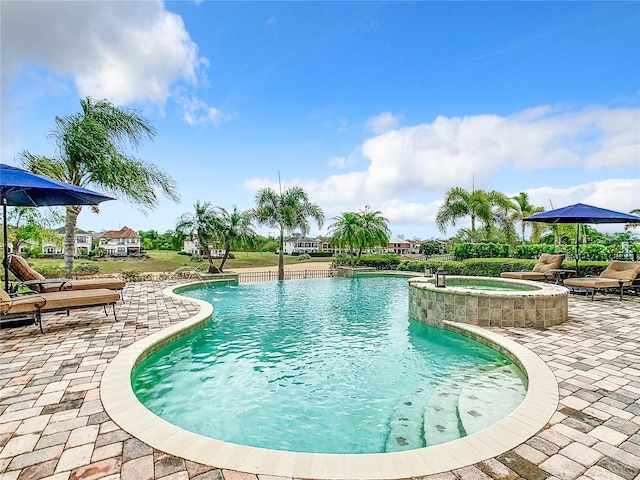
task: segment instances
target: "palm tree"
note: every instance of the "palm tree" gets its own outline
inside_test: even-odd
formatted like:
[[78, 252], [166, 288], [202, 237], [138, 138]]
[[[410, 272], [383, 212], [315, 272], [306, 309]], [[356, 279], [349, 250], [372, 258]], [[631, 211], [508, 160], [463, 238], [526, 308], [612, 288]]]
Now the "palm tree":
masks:
[[176, 231], [184, 235], [191, 236], [197, 235], [199, 243], [209, 264], [208, 273], [218, 273], [218, 269], [214, 266], [209, 245], [215, 240], [217, 224], [217, 217], [216, 212], [209, 202], [203, 202], [197, 201], [194, 205], [194, 211], [183, 214], [178, 220], [176, 226]]
[[364, 248], [372, 248], [378, 246], [387, 246], [390, 235], [390, 231], [388, 225], [388, 220], [382, 216], [382, 211], [374, 211], [367, 205], [364, 209], [358, 212], [360, 218], [361, 234], [361, 239], [358, 254], [358, 262]]
[[[629, 228], [640, 227], [640, 223], [633, 223], [633, 222], [625, 225], [625, 230], [628, 230]], [[634, 209], [630, 211], [631, 214], [640, 215], [640, 208], [636, 209]]]
[[[22, 162], [28, 170], [77, 186], [97, 189], [116, 197], [121, 197], [138, 206], [143, 213], [158, 206], [158, 191], [174, 201], [179, 201], [175, 183], [168, 174], [153, 164], [127, 154], [128, 147], [137, 149], [145, 138], [153, 139], [157, 132], [138, 111], [116, 106], [106, 100], [97, 101], [88, 97], [80, 101], [83, 112], [56, 118], [56, 128], [51, 135], [56, 141], [59, 152], [58, 158], [49, 158], [24, 151], [21, 155]], [[65, 266], [70, 272], [73, 268], [74, 233], [78, 215], [83, 206], [67, 206], [65, 226]]]
[[304, 236], [310, 231], [309, 218], [313, 218], [321, 229], [324, 222], [324, 213], [318, 205], [310, 202], [307, 194], [301, 187], [290, 187], [280, 194], [270, 188], [261, 189], [256, 195], [256, 206], [252, 211], [252, 216], [262, 225], [279, 229], [279, 253], [278, 276], [279, 280], [284, 280], [284, 235], [285, 231], [293, 233], [298, 228]]
[[234, 204], [232, 211], [228, 211], [222, 207], [218, 207], [215, 213], [214, 226], [217, 242], [221, 245], [224, 250], [223, 258], [218, 268], [221, 273], [225, 263], [234, 244], [237, 243], [245, 245], [251, 245], [255, 243], [256, 235], [252, 227], [252, 219], [250, 211], [239, 211]]
[[334, 218], [334, 222], [329, 227], [329, 231], [331, 235], [330, 242], [331, 245], [340, 249], [345, 248], [352, 252], [356, 248], [360, 247], [361, 220], [359, 215], [355, 212], [345, 212]]
[[459, 219], [470, 216], [471, 220], [470, 238], [472, 243], [477, 242], [476, 225], [476, 219], [482, 222], [483, 226], [488, 229], [493, 225], [501, 214], [505, 214], [514, 208], [510, 199], [505, 195], [496, 191], [487, 192], [483, 190], [475, 190], [469, 192], [459, 187], [453, 187], [446, 193], [444, 202], [438, 211], [436, 218], [436, 223], [441, 232], [445, 233], [447, 224], [454, 226]]
[[[522, 245], [525, 243], [525, 232], [526, 224], [521, 220], [536, 213], [540, 213], [545, 211], [544, 207], [535, 206], [530, 203], [528, 193], [524, 192], [522, 192], [511, 198], [515, 201], [514, 203], [516, 210], [512, 213], [511, 218], [513, 222], [521, 222]], [[532, 222], [531, 225], [532, 230], [531, 237], [532, 242], [537, 243], [543, 229], [539, 222]]]

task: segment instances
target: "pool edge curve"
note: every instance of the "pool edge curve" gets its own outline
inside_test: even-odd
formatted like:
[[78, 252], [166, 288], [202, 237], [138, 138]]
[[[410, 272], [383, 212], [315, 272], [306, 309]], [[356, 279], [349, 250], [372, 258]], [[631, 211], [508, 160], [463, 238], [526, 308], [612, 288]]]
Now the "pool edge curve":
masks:
[[[551, 370], [540, 357], [527, 348], [494, 332], [481, 327], [445, 322], [445, 328], [471, 337], [501, 351], [516, 361], [528, 377], [529, 387], [523, 402], [512, 412], [500, 421], [476, 433], [447, 443], [408, 451], [374, 454], [323, 454], [280, 451], [234, 444], [210, 438], [184, 430], [155, 415], [139, 402], [131, 386], [131, 373], [138, 363], [152, 352], [199, 326], [211, 317], [214, 308], [204, 301], [187, 298], [200, 306], [200, 311], [192, 317], [138, 341], [123, 350], [109, 363], [102, 376], [100, 395], [105, 411], [120, 428], [158, 450], [205, 465], [255, 474], [333, 480], [342, 479], [365, 480], [375, 479], [388, 480], [440, 473], [468, 466], [501, 454], [522, 444], [545, 426], [557, 409], [559, 399], [558, 384]], [[162, 294], [186, 299], [174, 290], [207, 282], [195, 282], [191, 284], [165, 288]]]

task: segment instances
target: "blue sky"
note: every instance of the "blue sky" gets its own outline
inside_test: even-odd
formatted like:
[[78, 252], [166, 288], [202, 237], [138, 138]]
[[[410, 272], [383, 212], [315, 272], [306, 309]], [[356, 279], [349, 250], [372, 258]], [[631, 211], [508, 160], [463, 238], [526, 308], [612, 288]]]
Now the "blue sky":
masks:
[[162, 199], [157, 210], [144, 213], [122, 201], [103, 203], [99, 216], [83, 210], [77, 226], [91, 231], [126, 227], [166, 231], [199, 199], [226, 208], [251, 208], [258, 188], [277, 185], [279, 172], [284, 186], [302, 186], [328, 217], [323, 230], [313, 229], [311, 234], [326, 233], [333, 216], [372, 205], [389, 219], [393, 236], [428, 238], [451, 236], [465, 221], [441, 234], [435, 226], [435, 215], [447, 190], [453, 187], [494, 189], [512, 196], [526, 190], [534, 204], [548, 208], [581, 202], [627, 212], [640, 206], [640, 2], [632, 2], [127, 2], [1, 1], [2, 163], [17, 164], [20, 152], [55, 155], [55, 143], [48, 137], [56, 117], [78, 112], [80, 98], [91, 96], [141, 110], [159, 131], [155, 141], [146, 143], [135, 155], [159, 165], [177, 181], [181, 205]]

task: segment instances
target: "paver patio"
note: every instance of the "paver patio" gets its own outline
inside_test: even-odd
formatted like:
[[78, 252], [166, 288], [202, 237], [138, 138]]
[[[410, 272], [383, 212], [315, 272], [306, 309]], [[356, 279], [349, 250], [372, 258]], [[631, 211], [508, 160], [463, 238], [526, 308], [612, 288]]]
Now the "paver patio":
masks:
[[[105, 413], [100, 400], [99, 390], [102, 372], [117, 353], [139, 339], [195, 314], [198, 307], [186, 299], [165, 297], [161, 292], [169, 283], [153, 281], [128, 284], [125, 290], [126, 303], [117, 305], [118, 323], [99, 308], [72, 311], [70, 316], [49, 314], [44, 316], [44, 336], [33, 326], [4, 329], [0, 332], [0, 480], [134, 479], [183, 480], [256, 480], [256, 476], [194, 463], [156, 450], [124, 432]], [[640, 297], [627, 296], [620, 302], [615, 295], [597, 296], [594, 301], [574, 295], [569, 298], [569, 321], [561, 326], [542, 330], [515, 328], [495, 330], [528, 347], [546, 361], [556, 376], [560, 390], [560, 405], [548, 425], [525, 443], [497, 457], [457, 470], [422, 478], [429, 479], [563, 479], [640, 479]], [[260, 480], [276, 480], [271, 477], [259, 475]]]

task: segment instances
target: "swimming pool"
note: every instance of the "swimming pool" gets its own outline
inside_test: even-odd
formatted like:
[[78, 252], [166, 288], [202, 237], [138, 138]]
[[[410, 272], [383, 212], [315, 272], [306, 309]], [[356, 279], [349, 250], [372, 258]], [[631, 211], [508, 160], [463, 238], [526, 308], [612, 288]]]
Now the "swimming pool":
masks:
[[417, 322], [408, 317], [407, 278], [369, 276], [346, 278], [202, 287], [181, 291], [184, 295], [214, 304], [213, 321], [161, 349], [142, 361], [131, 377], [138, 400], [162, 418], [189, 431], [228, 442], [278, 450], [321, 453], [383, 453], [435, 445], [478, 431], [508, 415], [525, 396], [524, 376], [510, 360], [493, 349], [457, 334]]
[[[516, 361], [528, 378], [527, 396], [512, 413], [494, 424], [468, 436], [429, 447], [382, 454], [317, 454], [265, 449], [221, 441], [190, 432], [166, 421], [153, 413], [137, 400], [131, 384], [131, 375], [138, 365], [154, 352], [209, 322], [213, 311], [212, 305], [197, 299], [190, 299], [200, 310], [189, 319], [171, 325], [158, 332], [145, 336], [121, 351], [108, 364], [102, 375], [100, 386], [100, 399], [106, 412], [113, 422], [133, 437], [158, 450], [177, 457], [216, 468], [261, 475], [340, 480], [366, 480], [374, 478], [382, 480], [393, 480], [442, 473], [478, 463], [501, 454], [523, 443], [545, 426], [556, 411], [559, 399], [558, 385], [554, 375], [544, 361], [529, 349], [493, 331], [473, 325], [466, 325], [444, 321], [442, 328], [472, 337], [503, 352]], [[184, 290], [184, 286], [170, 285], [163, 290], [163, 294], [183, 302], [185, 297], [175, 293]]]

